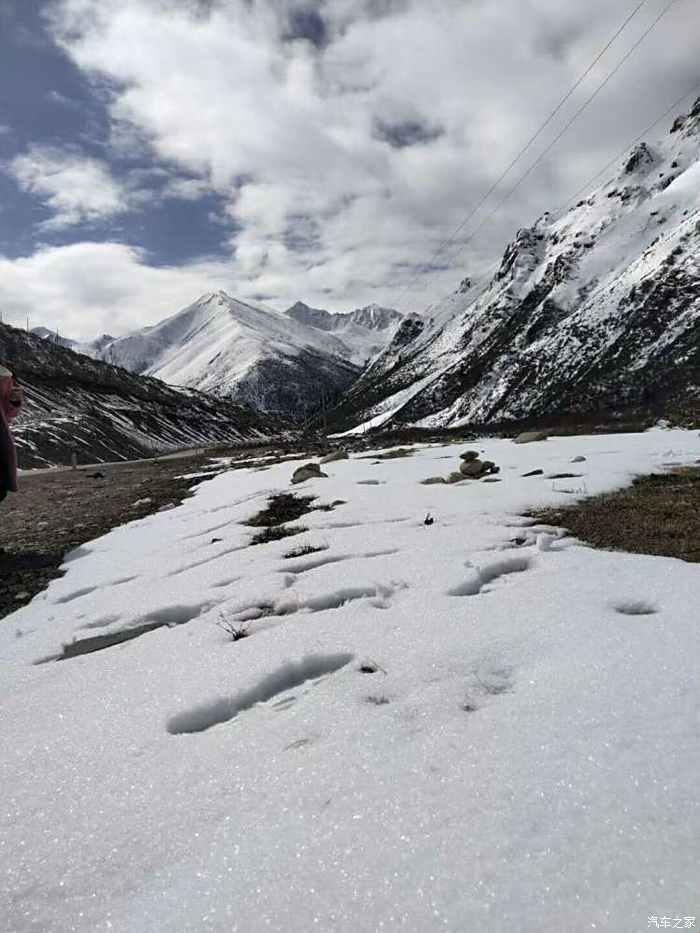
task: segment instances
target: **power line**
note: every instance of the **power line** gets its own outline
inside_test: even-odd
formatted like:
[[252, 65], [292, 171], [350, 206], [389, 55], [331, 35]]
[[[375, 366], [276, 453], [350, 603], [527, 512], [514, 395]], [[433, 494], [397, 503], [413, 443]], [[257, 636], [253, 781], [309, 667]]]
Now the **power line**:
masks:
[[[617, 162], [625, 156], [627, 152], [641, 140], [648, 135], [673, 112], [677, 112], [686, 99], [693, 98], [700, 93], [700, 81], [691, 90], [686, 91], [671, 104], [667, 109], [632, 140], [627, 143], [621, 150], [579, 188], [556, 208], [553, 213], [561, 213], [585, 192], [590, 190], [593, 184]], [[499, 258], [495, 263], [491, 264], [487, 270], [477, 283], [474, 289], [476, 291], [489, 282], [501, 263]], [[592, 298], [598, 293], [599, 289], [590, 296]]]
[[450, 235], [440, 243], [428, 263], [421, 267], [402, 292], [397, 303], [400, 304], [407, 291], [411, 288], [419, 276], [431, 266], [445, 248], [449, 247], [462, 230], [488, 199], [522, 157], [531, 147], [588, 76], [596, 65], [609, 49], [648, 0], [641, 0], [624, 20], [604, 46], [559, 102], [542, 124], [519, 151], [503, 172]]
[[685, 92], [668, 107], [666, 111], [629, 143], [590, 179], [573, 194], [567, 198], [555, 212], [563, 210], [584, 192], [590, 188], [594, 182], [626, 154], [628, 150], [634, 146], [652, 131], [673, 112], [679, 109], [686, 98], [697, 95], [700, 91], [700, 82], [689, 91]]
[[486, 215], [460, 246], [457, 252], [450, 258], [449, 263], [453, 262], [464, 250], [483, 226], [494, 216], [549, 153], [574, 123], [625, 64], [636, 50], [670, 9], [679, 0], [668, 0], [665, 6], [652, 22], [617, 64], [575, 112], [571, 118], [533, 163], [498, 203], [490, 213]]

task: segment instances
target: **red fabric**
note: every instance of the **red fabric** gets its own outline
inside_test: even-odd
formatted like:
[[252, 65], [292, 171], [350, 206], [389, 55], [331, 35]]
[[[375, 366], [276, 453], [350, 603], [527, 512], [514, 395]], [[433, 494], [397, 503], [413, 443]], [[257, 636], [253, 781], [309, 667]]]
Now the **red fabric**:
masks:
[[22, 391], [15, 384], [11, 375], [2, 375], [0, 379], [0, 491], [17, 491], [17, 466], [16, 451], [9, 425], [11, 421], [19, 412], [22, 402]]

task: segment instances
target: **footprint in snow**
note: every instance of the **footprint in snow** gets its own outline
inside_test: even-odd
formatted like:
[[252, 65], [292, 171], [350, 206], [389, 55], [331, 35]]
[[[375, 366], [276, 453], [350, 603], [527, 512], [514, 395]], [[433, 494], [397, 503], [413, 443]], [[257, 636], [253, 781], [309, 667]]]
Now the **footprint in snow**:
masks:
[[[310, 655], [297, 662], [288, 662], [266, 676], [256, 685], [233, 696], [218, 698], [172, 716], [167, 723], [167, 731], [171, 734], [176, 735], [203, 732], [216, 725], [230, 721], [242, 713], [315, 679], [338, 671], [349, 664], [354, 660], [354, 655], [346, 652], [332, 655]], [[286, 698], [293, 703], [294, 697]]]
[[504, 576], [525, 571], [533, 565], [532, 558], [522, 555], [518, 555], [493, 562], [483, 567], [473, 567], [471, 575], [462, 583], [448, 591], [448, 595], [457, 597], [468, 596], [474, 596], [480, 594], [488, 584], [492, 583]]

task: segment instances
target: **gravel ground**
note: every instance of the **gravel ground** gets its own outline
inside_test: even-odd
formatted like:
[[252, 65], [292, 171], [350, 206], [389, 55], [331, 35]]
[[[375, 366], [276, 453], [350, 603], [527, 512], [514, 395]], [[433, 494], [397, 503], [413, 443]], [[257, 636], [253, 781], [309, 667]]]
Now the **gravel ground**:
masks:
[[[24, 474], [20, 479], [20, 491], [0, 502], [0, 618], [21, 607], [47, 586], [50, 580], [60, 575], [59, 568], [66, 552], [107, 532], [117, 526], [152, 513], [169, 504], [181, 502], [205, 477], [181, 479], [182, 475], [211, 469], [212, 453], [202, 452], [180, 458], [101, 465], [75, 470], [50, 470]], [[250, 466], [251, 459], [263, 456], [265, 452], [259, 448], [253, 450], [217, 451], [216, 456], [232, 456]], [[220, 468], [212, 472], [212, 478], [220, 472]]]

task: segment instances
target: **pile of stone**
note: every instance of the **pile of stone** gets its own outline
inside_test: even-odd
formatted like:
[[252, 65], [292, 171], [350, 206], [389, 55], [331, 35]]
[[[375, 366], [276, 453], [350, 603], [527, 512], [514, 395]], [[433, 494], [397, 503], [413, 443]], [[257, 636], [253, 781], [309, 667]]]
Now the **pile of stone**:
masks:
[[429, 477], [422, 481], [422, 485], [445, 484], [457, 483], [468, 479], [481, 480], [488, 482], [495, 482], [500, 480], [495, 476], [500, 472], [500, 468], [492, 461], [480, 459], [478, 451], [468, 450], [460, 455], [461, 462], [459, 470], [451, 473], [446, 477], [438, 476]]
[[469, 450], [460, 455], [461, 463], [458, 476], [462, 479], [467, 478], [476, 479], [480, 479], [487, 476], [499, 473], [501, 469], [494, 462], [486, 460], [482, 461], [479, 457], [479, 453], [473, 450]]

